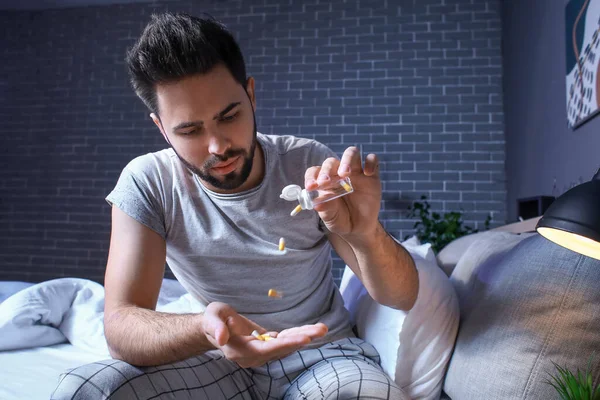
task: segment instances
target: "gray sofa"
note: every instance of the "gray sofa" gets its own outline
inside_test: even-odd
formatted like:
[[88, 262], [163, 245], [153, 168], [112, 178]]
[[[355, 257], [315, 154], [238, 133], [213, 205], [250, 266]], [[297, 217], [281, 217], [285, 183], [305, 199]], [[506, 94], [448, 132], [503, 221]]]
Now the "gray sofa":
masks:
[[600, 379], [600, 261], [580, 255], [557, 245], [534, 233], [520, 235], [504, 232], [486, 232], [449, 245], [438, 254], [438, 262], [449, 276], [458, 296], [460, 308], [460, 323], [455, 345], [444, 380], [442, 398], [455, 400], [508, 399], [559, 399], [558, 393], [546, 381], [555, 370], [552, 361], [573, 370], [586, 368], [593, 353], [592, 366], [594, 376]]

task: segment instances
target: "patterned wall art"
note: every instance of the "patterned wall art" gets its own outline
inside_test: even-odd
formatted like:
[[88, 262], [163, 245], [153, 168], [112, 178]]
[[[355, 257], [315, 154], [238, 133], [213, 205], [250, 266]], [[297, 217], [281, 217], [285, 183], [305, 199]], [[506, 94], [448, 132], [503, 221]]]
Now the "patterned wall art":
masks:
[[592, 118], [600, 111], [600, 4], [600, 0], [570, 0], [566, 6], [566, 95], [568, 124], [573, 130]]

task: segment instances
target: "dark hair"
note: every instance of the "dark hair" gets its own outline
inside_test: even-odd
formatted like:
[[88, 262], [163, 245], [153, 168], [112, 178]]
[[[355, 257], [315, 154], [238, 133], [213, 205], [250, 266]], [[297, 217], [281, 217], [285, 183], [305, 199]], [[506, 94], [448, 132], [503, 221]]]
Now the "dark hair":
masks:
[[189, 76], [206, 73], [219, 64], [224, 64], [237, 82], [246, 88], [246, 74], [245, 65], [241, 51], [232, 34], [220, 23], [212, 18], [200, 18], [181, 13], [164, 13], [157, 15], [152, 15], [151, 20], [136, 43], [127, 53], [126, 60], [132, 86], [138, 96], [152, 112], [158, 113], [156, 90], [156, 84], [173, 82]]

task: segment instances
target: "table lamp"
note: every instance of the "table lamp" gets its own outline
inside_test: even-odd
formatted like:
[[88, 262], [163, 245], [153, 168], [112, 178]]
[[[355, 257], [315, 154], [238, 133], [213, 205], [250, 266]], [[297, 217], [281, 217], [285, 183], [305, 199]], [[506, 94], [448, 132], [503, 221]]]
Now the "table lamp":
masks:
[[584, 255], [600, 260], [600, 168], [592, 179], [569, 190], [557, 198], [549, 207], [538, 222], [536, 229], [538, 233], [561, 246]]

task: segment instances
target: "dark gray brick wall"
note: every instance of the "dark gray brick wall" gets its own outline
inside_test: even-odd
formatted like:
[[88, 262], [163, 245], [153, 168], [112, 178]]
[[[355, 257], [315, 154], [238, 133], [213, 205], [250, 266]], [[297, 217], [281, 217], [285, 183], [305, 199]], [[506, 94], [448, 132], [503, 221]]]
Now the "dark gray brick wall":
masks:
[[[437, 211], [465, 210], [467, 223], [478, 226], [490, 212], [496, 225], [505, 222], [505, 188], [502, 89], [500, 0], [367, 0], [349, 1], [235, 0], [220, 2], [170, 2], [38, 11], [0, 12], [0, 119], [1, 144], [0, 195], [0, 279], [37, 281], [64, 276], [80, 276], [102, 281], [110, 235], [110, 210], [103, 198], [112, 188], [123, 166], [135, 156], [165, 147], [163, 139], [128, 86], [123, 60], [126, 48], [132, 44], [153, 12], [164, 10], [209, 13], [225, 22], [237, 35], [245, 55], [249, 72], [257, 79], [258, 99], [257, 124], [263, 133], [290, 134], [318, 139], [340, 153], [354, 143], [381, 156], [383, 185], [382, 222], [394, 236], [401, 238], [410, 233], [414, 221], [407, 220], [405, 210], [412, 200], [427, 194]], [[341, 262], [337, 260], [334, 275], [339, 278]]]

